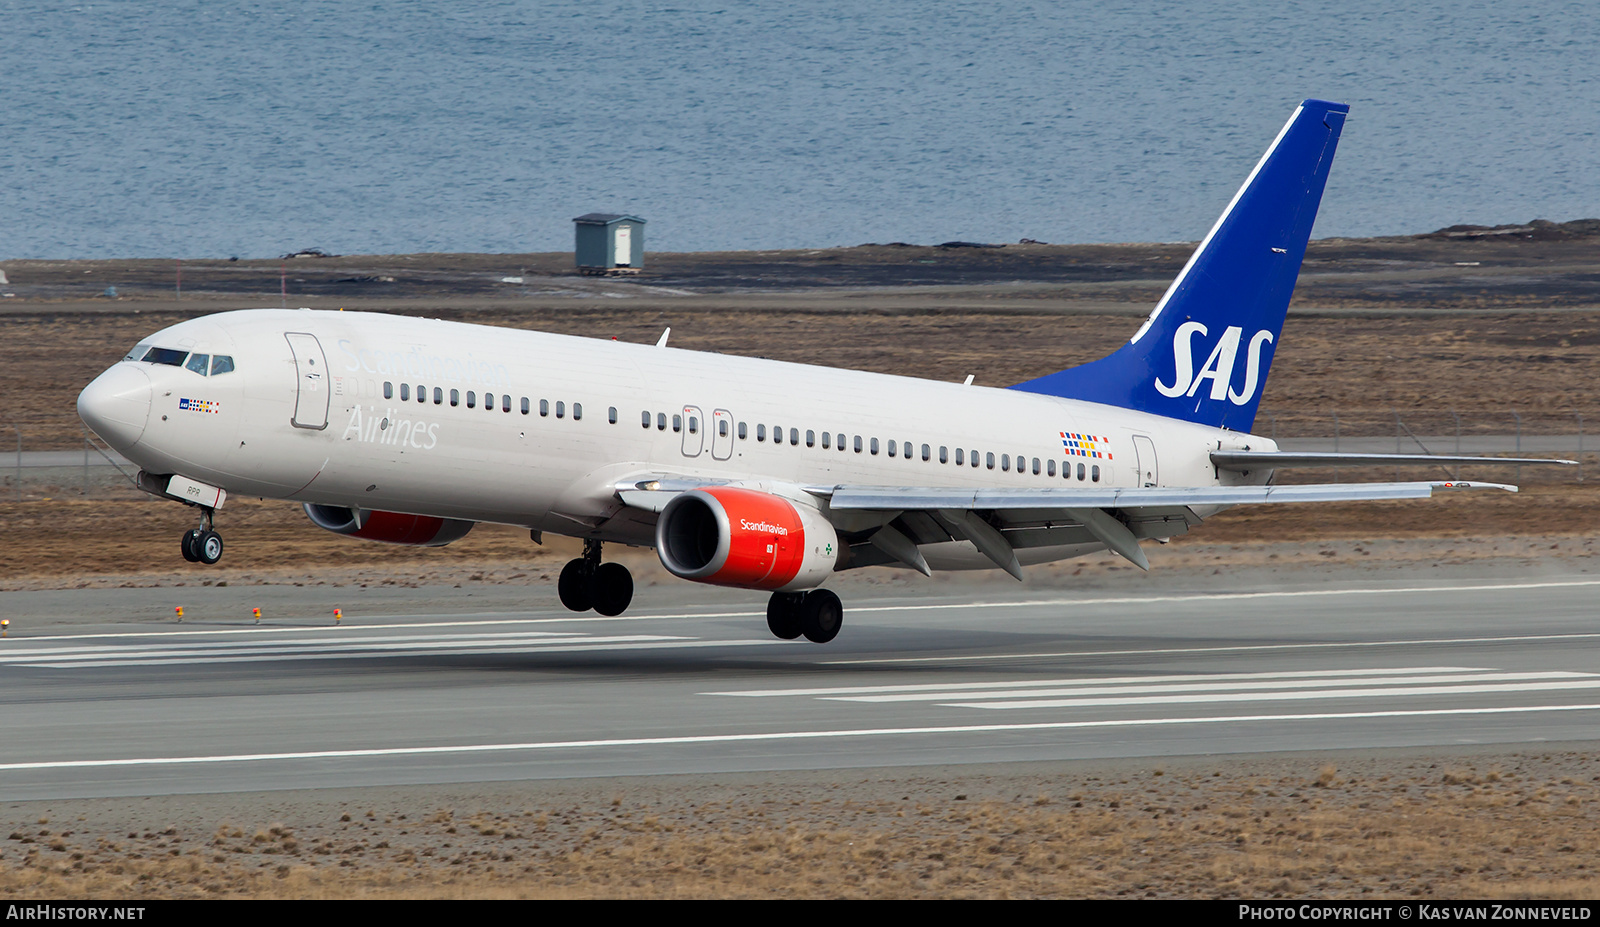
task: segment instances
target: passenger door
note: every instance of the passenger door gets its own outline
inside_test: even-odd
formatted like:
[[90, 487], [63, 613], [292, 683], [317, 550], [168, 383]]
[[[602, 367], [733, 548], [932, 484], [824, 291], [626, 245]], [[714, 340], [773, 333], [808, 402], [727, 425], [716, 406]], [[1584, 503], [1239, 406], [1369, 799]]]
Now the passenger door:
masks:
[[308, 333], [285, 333], [294, 358], [297, 384], [296, 404], [291, 423], [295, 427], [319, 430], [327, 428], [330, 399], [329, 380], [325, 355], [316, 337]]

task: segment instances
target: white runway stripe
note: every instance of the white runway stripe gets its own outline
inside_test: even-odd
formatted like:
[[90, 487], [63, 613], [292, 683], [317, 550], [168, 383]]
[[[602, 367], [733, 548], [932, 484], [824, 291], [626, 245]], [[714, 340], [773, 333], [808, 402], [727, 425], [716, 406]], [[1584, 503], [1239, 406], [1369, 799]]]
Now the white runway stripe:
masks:
[[1416, 674], [1463, 673], [1489, 672], [1489, 668], [1471, 667], [1429, 666], [1417, 667], [1287, 671], [1268, 671], [1248, 673], [1199, 674], [1188, 676], [1130, 676], [996, 681], [976, 683], [946, 683], [810, 688], [736, 690], [699, 693], [705, 695], [756, 697], [824, 696], [908, 692], [948, 692], [1066, 685], [1083, 686], [1145, 683], [1235, 680], [1300, 679], [1388, 676]]
[[1360, 689], [1351, 688], [1285, 692], [1237, 692], [1184, 695], [1136, 696], [1116, 698], [1082, 698], [976, 702], [954, 702], [940, 703], [948, 707], [979, 708], [989, 709], [1086, 708], [1121, 706], [1269, 701], [1327, 700], [1359, 698], [1502, 694], [1506, 693], [1600, 688], [1600, 677], [1582, 680], [1474, 685], [1445, 685], [1402, 688], [1387, 687]]
[[501, 637], [485, 640], [460, 640], [452, 638], [424, 638], [405, 641], [378, 642], [366, 641], [275, 642], [268, 644], [218, 647], [214, 646], [181, 646], [137, 649], [129, 648], [75, 648], [70, 652], [40, 651], [0, 657], [0, 663], [24, 664], [70, 659], [80, 662], [120, 663], [155, 657], [201, 662], [211, 659], [239, 656], [276, 656], [288, 659], [303, 654], [319, 653], [378, 654], [393, 652], [436, 652], [446, 649], [463, 652], [488, 648], [537, 647], [561, 643], [607, 643], [616, 642], [686, 640], [680, 636], [646, 635], [624, 635], [601, 637], [589, 637], [578, 635], [553, 635], [537, 637]]
[[[876, 695], [824, 696], [825, 700], [879, 703], [914, 701], [948, 701], [952, 699], [1042, 699], [1087, 696], [1131, 695], [1160, 693], [1288, 690], [1324, 687], [1323, 691], [1372, 685], [1374, 680], [1370, 677], [1336, 680], [1325, 678], [1304, 678], [1246, 682], [1236, 681], [1212, 682], [1213, 676], [1193, 677], [1209, 681], [1194, 682], [1171, 679], [1147, 685], [1089, 686], [1041, 688], [973, 693], [949, 691]], [[1407, 687], [1447, 683], [1464, 683], [1479, 685], [1484, 683], [1589, 677], [1593, 674], [1563, 671], [1517, 673], [1451, 673], [1397, 676], [1376, 681], [1400, 695], [1415, 691]]]
[[[403, 619], [434, 619], [451, 617], [437, 614], [348, 616], [344, 625], [309, 625], [290, 627], [257, 627], [190, 629], [166, 626], [146, 631], [110, 632], [22, 637], [20, 629], [13, 628], [13, 640], [74, 640], [178, 634], [191, 635], [267, 634], [321, 631], [399, 630], [426, 627], [456, 627], [480, 625], [593, 624], [604, 622], [765, 617], [764, 610], [748, 610], [641, 614], [606, 617], [589, 614], [552, 617], [490, 617], [515, 613], [485, 612], [457, 616], [459, 620], [410, 621]], [[1057, 606], [1125, 605], [1129, 607], [1180, 602], [1220, 602], [1254, 599], [1426, 594], [1469, 591], [1488, 592], [1573, 588], [1580, 589], [1600, 585], [1600, 580], [1409, 587], [1291, 590], [1247, 593], [1191, 593], [1170, 595], [997, 601], [991, 602], [916, 602], [885, 605], [855, 605], [847, 607], [847, 615], [863, 613], [973, 609], [1031, 608]], [[1509, 641], [1600, 637], [1600, 633], [1481, 639]], [[386, 622], [382, 624], [359, 625], [364, 620]]]
[[1389, 711], [1161, 718], [857, 729], [602, 739], [493, 744], [479, 744], [196, 756], [147, 757], [2, 763], [0, 772], [279, 761], [416, 756], [550, 750], [689, 745], [926, 735], [982, 734], [1079, 729], [1319, 721], [1324, 720], [1399, 719], [1503, 715], [1600, 710], [1600, 704], [1579, 704]]
[[67, 669], [204, 664], [229, 664], [259, 662], [372, 659], [417, 656], [487, 655], [504, 656], [578, 652], [603, 652], [660, 649], [664, 650], [724, 647], [762, 647], [787, 643], [776, 639], [711, 641], [651, 636], [624, 636], [613, 638], [559, 640], [541, 644], [497, 649], [433, 647], [415, 649], [370, 651], [357, 649], [325, 652], [280, 654], [247, 652], [234, 656], [196, 658], [186, 656], [158, 657], [117, 661], [107, 660], [82, 660], [28, 664], [40, 668]]

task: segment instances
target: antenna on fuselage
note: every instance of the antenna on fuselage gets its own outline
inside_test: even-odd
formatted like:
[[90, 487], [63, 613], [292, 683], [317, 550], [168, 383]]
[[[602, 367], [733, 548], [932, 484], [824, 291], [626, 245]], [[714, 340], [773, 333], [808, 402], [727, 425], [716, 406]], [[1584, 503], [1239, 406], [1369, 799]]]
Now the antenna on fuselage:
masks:
[[973, 384], [975, 375], [969, 374], [965, 379], [962, 385], [966, 386], [970, 386]]
[[666, 347], [671, 330], [670, 326], [665, 328], [662, 334], [656, 343], [656, 347], [661, 348]]

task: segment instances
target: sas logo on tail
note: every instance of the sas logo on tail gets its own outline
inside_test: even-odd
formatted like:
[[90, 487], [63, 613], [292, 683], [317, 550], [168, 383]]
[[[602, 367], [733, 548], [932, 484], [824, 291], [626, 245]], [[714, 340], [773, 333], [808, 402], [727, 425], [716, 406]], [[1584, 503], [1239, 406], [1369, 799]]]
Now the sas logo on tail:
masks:
[[1205, 380], [1211, 380], [1208, 397], [1214, 400], [1227, 399], [1235, 405], [1243, 405], [1252, 400], [1259, 386], [1262, 367], [1261, 356], [1264, 348], [1275, 339], [1269, 330], [1260, 330], [1253, 335], [1247, 346], [1245, 376], [1242, 392], [1236, 392], [1231, 388], [1242, 337], [1242, 327], [1228, 326], [1197, 373], [1194, 368], [1193, 335], [1205, 337], [1209, 332], [1203, 323], [1191, 321], [1180, 325], [1173, 338], [1174, 366], [1174, 382], [1169, 385], [1157, 378], [1153, 385], [1163, 395], [1171, 398], [1196, 396]]

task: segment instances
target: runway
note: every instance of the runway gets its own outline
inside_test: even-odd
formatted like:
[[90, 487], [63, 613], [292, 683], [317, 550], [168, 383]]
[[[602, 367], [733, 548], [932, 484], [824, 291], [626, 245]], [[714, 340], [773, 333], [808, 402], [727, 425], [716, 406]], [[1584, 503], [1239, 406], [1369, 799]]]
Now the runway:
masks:
[[[504, 607], [509, 595], [418, 613], [397, 593], [351, 613], [338, 625], [308, 613], [254, 624], [241, 604], [257, 592], [208, 589], [199, 624], [149, 620], [152, 590], [42, 593], [57, 610], [79, 601], [89, 617], [48, 626], [35, 619], [0, 643], [0, 800], [117, 796], [700, 772], [722, 772], [1593, 740], [1600, 717], [1600, 581], [1577, 574], [1536, 580], [1442, 581], [1414, 572], [1377, 583], [1339, 575], [1285, 587], [1077, 593], [986, 585], [963, 592], [851, 589], [844, 632], [829, 646], [773, 640], [766, 632], [760, 596], [680, 585], [650, 589], [631, 614], [612, 619]], [[286, 601], [330, 593], [292, 589], [275, 593]]]

